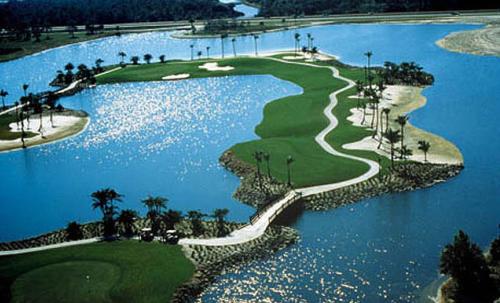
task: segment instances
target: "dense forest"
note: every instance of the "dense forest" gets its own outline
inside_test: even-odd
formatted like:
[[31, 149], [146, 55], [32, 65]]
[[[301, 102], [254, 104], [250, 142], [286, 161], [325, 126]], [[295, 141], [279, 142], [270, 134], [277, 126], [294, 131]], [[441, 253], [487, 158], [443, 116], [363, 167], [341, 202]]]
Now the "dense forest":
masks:
[[0, 28], [13, 29], [34, 26], [40, 27], [66, 25], [77, 25], [100, 24], [154, 21], [162, 21], [217, 18], [226, 17], [236, 17], [242, 14], [233, 10], [234, 4], [223, 4], [216, 0], [107, 0], [103, 1], [97, 0], [33, 0], [25, 1], [11, 0], [6, 3], [0, 3]]
[[246, 0], [246, 2], [257, 5], [261, 7], [260, 16], [278, 16], [301, 15], [324, 14], [361, 13], [421, 11], [452, 10], [485, 9], [496, 9], [500, 8], [500, 1], [482, 0], [473, 1], [467, 0]]

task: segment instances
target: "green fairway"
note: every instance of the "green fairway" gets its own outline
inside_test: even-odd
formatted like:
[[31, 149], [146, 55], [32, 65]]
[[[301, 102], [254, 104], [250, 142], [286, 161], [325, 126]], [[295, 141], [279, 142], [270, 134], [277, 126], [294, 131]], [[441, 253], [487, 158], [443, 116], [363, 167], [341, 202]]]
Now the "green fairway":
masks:
[[194, 267], [190, 261], [185, 258], [179, 246], [169, 246], [157, 243], [150, 243], [131, 241], [119, 241], [121, 242], [102, 243], [56, 249], [47, 251], [15, 256], [0, 258], [0, 301], [4, 302], [8, 297], [9, 292], [13, 302], [157, 302], [168, 302], [176, 288], [191, 277], [194, 271]]
[[[331, 155], [327, 153], [315, 142], [314, 137], [329, 123], [322, 112], [329, 102], [329, 94], [345, 86], [346, 82], [332, 78], [331, 70], [275, 61], [267, 58], [239, 58], [235, 59], [215, 60], [222, 66], [229, 65], [235, 67], [235, 70], [211, 72], [197, 68], [207, 60], [188, 62], [171, 62], [163, 64], [155, 64], [131, 66], [98, 78], [99, 84], [133, 81], [148, 81], [161, 80], [162, 77], [175, 74], [189, 73], [191, 78], [210, 77], [233, 75], [248, 75], [269, 74], [286, 81], [290, 81], [302, 87], [304, 91], [301, 95], [292, 96], [272, 101], [265, 105], [263, 119], [254, 131], [262, 139], [238, 144], [231, 148], [239, 159], [254, 164], [253, 153], [258, 150], [268, 152], [271, 158], [270, 164], [272, 175], [285, 182], [286, 178], [286, 159], [289, 154], [296, 160], [292, 165], [292, 180], [295, 186], [299, 187], [331, 183], [353, 178], [364, 173], [369, 168], [365, 163]], [[353, 89], [342, 95], [333, 113], [339, 118], [339, 125], [327, 138], [328, 142], [337, 148], [346, 143], [353, 142], [366, 136], [368, 132], [361, 128], [353, 127], [346, 119], [350, 109], [357, 104], [345, 97], [355, 93]], [[363, 69], [342, 67], [340, 72], [351, 78], [355, 79], [363, 76]], [[379, 158], [372, 152], [362, 152], [344, 151], [348, 153], [375, 159]]]
[[[16, 122], [15, 115], [10, 114], [0, 115], [0, 140], [14, 140], [20, 138], [21, 138], [21, 132], [12, 132], [10, 127], [9, 125]], [[37, 134], [27, 131], [26, 132], [26, 138], [32, 137], [36, 135]]]

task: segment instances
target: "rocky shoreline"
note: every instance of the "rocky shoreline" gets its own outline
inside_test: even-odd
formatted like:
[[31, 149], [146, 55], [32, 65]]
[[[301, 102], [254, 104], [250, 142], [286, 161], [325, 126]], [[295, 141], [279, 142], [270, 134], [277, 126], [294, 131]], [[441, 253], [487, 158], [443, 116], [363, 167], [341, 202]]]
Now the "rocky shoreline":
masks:
[[[413, 162], [395, 164], [394, 168], [366, 181], [339, 189], [310, 196], [303, 198], [305, 209], [318, 211], [330, 209], [357, 202], [364, 199], [384, 194], [408, 191], [429, 187], [455, 177], [463, 169], [463, 165], [421, 163]], [[230, 171], [237, 175], [241, 180], [241, 184], [234, 194], [234, 197], [242, 202], [258, 208], [271, 202], [263, 192], [256, 181], [256, 170], [249, 164], [237, 159], [231, 151], [227, 151], [220, 157], [220, 163]], [[289, 189], [287, 186], [274, 180], [269, 180], [269, 178], [262, 178], [264, 188], [269, 188], [274, 195], [274, 199], [278, 198], [286, 193]]]
[[299, 239], [297, 231], [289, 227], [277, 226], [270, 226], [266, 231], [264, 235], [257, 239], [243, 244], [227, 246], [210, 246], [190, 245], [183, 248], [185, 255], [196, 265], [196, 270], [190, 281], [180, 286], [176, 291], [171, 302], [178, 303], [194, 302], [198, 297], [209, 285], [213, 283], [218, 275], [222, 274], [226, 271], [254, 260], [265, 258], [270, 256], [275, 252], [288, 246], [296, 242]]

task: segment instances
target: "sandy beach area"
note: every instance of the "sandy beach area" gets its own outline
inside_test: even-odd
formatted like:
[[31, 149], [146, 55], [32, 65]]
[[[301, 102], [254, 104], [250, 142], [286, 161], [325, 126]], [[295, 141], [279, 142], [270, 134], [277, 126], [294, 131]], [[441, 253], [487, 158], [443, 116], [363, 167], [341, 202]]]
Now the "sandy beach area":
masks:
[[[46, 112], [42, 117], [42, 127], [40, 130], [40, 120], [38, 115], [32, 115], [30, 119], [29, 128], [26, 118], [24, 121], [25, 132], [35, 134], [34, 136], [25, 139], [25, 143], [27, 147], [44, 144], [52, 142], [76, 135], [84, 130], [87, 126], [90, 120], [83, 112], [65, 112], [61, 113], [53, 113], [53, 128], [50, 119], [50, 115]], [[12, 140], [0, 140], [0, 151], [8, 151], [22, 148], [22, 142], [20, 138]], [[14, 122], [9, 124], [10, 132], [21, 134], [21, 123], [17, 124]]]
[[[458, 148], [452, 143], [443, 138], [416, 127], [411, 124], [411, 115], [410, 120], [406, 125], [404, 131], [404, 144], [413, 151], [413, 155], [408, 159], [419, 162], [424, 162], [424, 153], [418, 149], [418, 141], [423, 140], [428, 141], [431, 145], [430, 149], [427, 155], [427, 162], [441, 164], [458, 164], [463, 163], [463, 158]], [[426, 104], [426, 98], [421, 95], [424, 88], [405, 86], [398, 86], [395, 85], [387, 87], [383, 94], [383, 98], [380, 102], [379, 107], [379, 112], [383, 108], [390, 108], [389, 121], [389, 128], [396, 130], [400, 130], [400, 125], [394, 121], [397, 116], [408, 114]], [[380, 148], [378, 148], [380, 131], [377, 137], [368, 136], [357, 142], [346, 144], [342, 147], [351, 150], [368, 150], [377, 152], [380, 155], [390, 158], [390, 144], [384, 139]], [[353, 108], [348, 119], [353, 125], [370, 128], [370, 124], [374, 110], [366, 109], [366, 119], [364, 124], [361, 124], [364, 110]], [[351, 96], [352, 102], [357, 102], [356, 96]], [[383, 124], [385, 129], [386, 118], [383, 114]], [[399, 142], [396, 147], [400, 146]]]

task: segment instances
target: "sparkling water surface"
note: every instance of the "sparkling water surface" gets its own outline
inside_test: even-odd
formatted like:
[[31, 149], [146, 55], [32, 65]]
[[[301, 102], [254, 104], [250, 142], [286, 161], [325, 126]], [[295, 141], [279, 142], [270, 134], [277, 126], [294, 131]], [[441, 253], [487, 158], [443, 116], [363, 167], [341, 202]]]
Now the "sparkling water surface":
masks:
[[[304, 42], [306, 33], [312, 33], [320, 50], [338, 56], [346, 63], [361, 65], [366, 61], [362, 54], [369, 49], [373, 51], [375, 65], [386, 61], [416, 61], [436, 77], [436, 84], [424, 91], [429, 104], [411, 114], [411, 122], [454, 142], [463, 153], [466, 168], [457, 178], [429, 189], [407, 193], [387, 195], [335, 210], [322, 212], [306, 212], [292, 225], [300, 231], [300, 243], [262, 260], [221, 276], [202, 298], [203, 302], [410, 302], [424, 299], [435, 290], [425, 288], [438, 277], [438, 258], [442, 248], [460, 227], [484, 248], [496, 236], [500, 215], [499, 141], [500, 129], [496, 125], [496, 117], [500, 111], [500, 58], [476, 56], [448, 52], [435, 45], [435, 41], [451, 32], [479, 28], [475, 25], [386, 25], [338, 25], [300, 29]], [[252, 138], [252, 129], [261, 117], [262, 103], [277, 97], [267, 79], [239, 77], [223, 79], [190, 80], [175, 83], [121, 84], [119, 89], [106, 86], [84, 92], [64, 101], [90, 111], [94, 117], [88, 130], [80, 136], [49, 146], [17, 152], [0, 154], [1, 204], [0, 217], [4, 223], [1, 238], [10, 239], [59, 226], [72, 219], [94, 219], [99, 216], [89, 209], [88, 193], [101, 186], [112, 186], [125, 192], [127, 206], [137, 205], [137, 200], [148, 193], [168, 195], [175, 207], [210, 209], [221, 206], [229, 207], [234, 218], [243, 218], [252, 211], [229, 198], [239, 180], [215, 166], [218, 154], [234, 143]], [[170, 38], [170, 33], [147, 33], [113, 37], [51, 50], [44, 53], [0, 64], [0, 82], [13, 96], [22, 94], [21, 83], [29, 83], [34, 91], [44, 90], [55, 72], [67, 62], [91, 64], [98, 56], [110, 64], [118, 61], [117, 53], [124, 50], [128, 55], [164, 54], [169, 58], [189, 59], [189, 43], [202, 50], [211, 45], [211, 53], [216, 57], [220, 48], [220, 39], [183, 40]], [[196, 85], [197, 94], [210, 94], [212, 102], [223, 104], [233, 96], [238, 96], [236, 103], [261, 104], [252, 119], [241, 121], [247, 130], [239, 132], [230, 128], [224, 132], [234, 139], [216, 142], [212, 159], [186, 147], [194, 141], [200, 151], [204, 143], [203, 123], [190, 128], [180, 121], [190, 121], [203, 103], [193, 103], [193, 113], [179, 105], [192, 99], [176, 93], [163, 95], [164, 102], [158, 101], [158, 93], [147, 93], [152, 97], [139, 108], [133, 103], [125, 101], [126, 96], [138, 96], [140, 90], [154, 90], [163, 85]], [[293, 31], [266, 33], [258, 40], [260, 52], [293, 48]], [[219, 130], [211, 124], [235, 114], [223, 105], [220, 114], [211, 114], [212, 120], [206, 124], [208, 135]], [[253, 53], [253, 37], [241, 37], [236, 42], [238, 54]], [[137, 121], [118, 113], [105, 117], [114, 102], [139, 117]], [[272, 78], [281, 95], [297, 93], [297, 87]], [[165, 113], [169, 100], [182, 116]], [[219, 82], [220, 93], [214, 95], [214, 89], [205, 84]], [[247, 94], [242, 81], [255, 81]], [[159, 117], [157, 122], [146, 119], [151, 114]], [[163, 112], [153, 105], [159, 102], [163, 105]], [[220, 171], [218, 175], [209, 175], [211, 169]], [[179, 125], [167, 124], [171, 120], [178, 121]], [[232, 50], [229, 41], [225, 50]], [[196, 170], [191, 162], [200, 164]]]

